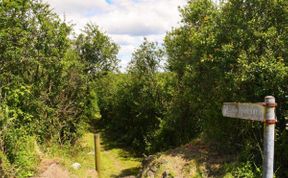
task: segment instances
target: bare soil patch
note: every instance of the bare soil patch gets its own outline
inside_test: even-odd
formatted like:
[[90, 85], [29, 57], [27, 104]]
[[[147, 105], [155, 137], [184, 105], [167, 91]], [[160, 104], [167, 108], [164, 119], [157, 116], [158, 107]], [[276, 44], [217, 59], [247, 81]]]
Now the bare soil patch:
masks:
[[39, 175], [33, 178], [70, 178], [68, 170], [67, 170], [62, 166], [60, 164], [57, 160], [42, 160], [38, 169], [39, 169]]
[[201, 140], [196, 140], [190, 143], [172, 150], [147, 157], [143, 163], [143, 167], [140, 175], [142, 178], [151, 177], [159, 178], [166, 177], [186, 178], [189, 177], [212, 177], [210, 178], [219, 177], [223, 177], [225, 173], [223, 169], [223, 164], [228, 163], [235, 161], [235, 156], [220, 153], [215, 150], [213, 146], [202, 142]]

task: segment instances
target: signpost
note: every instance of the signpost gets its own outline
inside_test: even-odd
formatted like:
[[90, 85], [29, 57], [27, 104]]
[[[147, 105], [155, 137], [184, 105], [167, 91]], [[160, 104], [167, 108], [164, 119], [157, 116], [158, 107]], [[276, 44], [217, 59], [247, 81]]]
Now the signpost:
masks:
[[265, 109], [265, 107], [259, 104], [249, 103], [224, 103], [222, 111], [223, 115], [224, 116], [233, 118], [237, 118], [253, 120], [258, 121], [264, 121]]
[[263, 178], [273, 178], [273, 174], [274, 152], [274, 143], [275, 127], [276, 121], [277, 123], [275, 112], [275, 108], [277, 104], [275, 102], [275, 98], [272, 96], [266, 96], [265, 98], [265, 102], [263, 103], [242, 103], [228, 102], [223, 104], [222, 112], [223, 116], [234, 118], [246, 119], [251, 120], [264, 122], [264, 150], [263, 171]]

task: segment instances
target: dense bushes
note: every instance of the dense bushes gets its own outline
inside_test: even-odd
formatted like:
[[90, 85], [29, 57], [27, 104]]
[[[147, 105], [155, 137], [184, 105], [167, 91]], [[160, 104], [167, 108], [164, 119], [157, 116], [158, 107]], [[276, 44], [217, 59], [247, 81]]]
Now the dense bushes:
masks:
[[[264, 96], [269, 95], [274, 95], [278, 101], [277, 115], [279, 122], [277, 125], [277, 148], [286, 146], [280, 144], [283, 140], [285, 133], [284, 126], [286, 113], [285, 112], [287, 105], [287, 81], [288, 77], [287, 56], [287, 10], [288, 5], [286, 1], [267, 1], [259, 0], [251, 1], [233, 0], [217, 5], [208, 0], [198, 0], [194, 1], [190, 1], [186, 7], [181, 10], [183, 22], [182, 26], [171, 31], [166, 37], [165, 43], [168, 55], [169, 68], [177, 74], [178, 85], [184, 89], [194, 102], [193, 107], [195, 108], [194, 117], [198, 117], [200, 121], [206, 136], [215, 141], [220, 142], [224, 149], [233, 148], [229, 150], [238, 152], [240, 149], [245, 152], [245, 160], [251, 160], [259, 166], [261, 166], [261, 161], [262, 133], [263, 124], [225, 118], [221, 117], [221, 106], [224, 101], [235, 101], [256, 102], [263, 101]], [[280, 177], [285, 177], [284, 163], [282, 159], [284, 155], [276, 152], [276, 157], [278, 173]]]
[[37, 164], [37, 158], [35, 151], [31, 146], [35, 140], [32, 135], [37, 134], [39, 142], [50, 138], [62, 128], [55, 130], [56, 110], [57, 101], [56, 96], [60, 93], [61, 66], [60, 61], [63, 57], [69, 43], [67, 36], [70, 30], [69, 26], [61, 22], [55, 14], [51, 13], [48, 6], [35, 1], [0, 1], [0, 7], [1, 24], [0, 29], [0, 49], [1, 67], [0, 72], [1, 90], [1, 111], [2, 115], [1, 119], [1, 151], [4, 153], [11, 164], [16, 165], [13, 171], [18, 176], [24, 177], [31, 176], [35, 168], [32, 164]]
[[[77, 39], [81, 39], [81, 43], [76, 40], [76, 42], [68, 38], [71, 31], [71, 26], [60, 20], [58, 16], [52, 12], [49, 6], [37, 0], [19, 1], [5, 1], [0, 1], [0, 124], [0, 150], [1, 156], [0, 161], [6, 160], [6, 164], [1, 166], [0, 170], [5, 170], [5, 165], [11, 165], [11, 173], [19, 177], [26, 177], [32, 175], [39, 160], [39, 154], [35, 146], [40, 143], [54, 142], [60, 144], [72, 144], [77, 140], [84, 130], [89, 120], [99, 118], [98, 102], [94, 87], [95, 85], [95, 76], [103, 71], [107, 72], [116, 69], [118, 47], [103, 33], [99, 31], [97, 27], [90, 25], [86, 28], [86, 33], [89, 33], [89, 37], [93, 39], [93, 43], [89, 44], [91, 40], [81, 33]], [[96, 48], [105, 44], [105, 48]], [[96, 66], [102, 66], [95, 71]], [[98, 54], [97, 56], [89, 54]], [[89, 55], [89, 59], [85, 58]]]
[[177, 85], [177, 80], [174, 73], [161, 71], [165, 69], [161, 65], [164, 59], [164, 55], [163, 50], [156, 44], [145, 39], [143, 43], [135, 50], [128, 68], [127, 74], [110, 74], [99, 80], [97, 90], [99, 98], [99, 106], [103, 124], [114, 138], [121, 144], [132, 147], [137, 153], [151, 153], [157, 151], [162, 150], [185, 143], [198, 135], [201, 131], [202, 126], [197, 115], [197, 109], [194, 104], [191, 96], [189, 96], [189, 92]]
[[99, 105], [101, 110], [101, 114], [106, 126], [121, 143], [131, 146], [139, 152], [148, 152], [155, 151], [155, 146], [157, 131], [160, 127], [167, 104], [166, 88], [166, 81], [161, 79], [161, 78], [166, 76], [157, 73], [163, 54], [162, 50], [159, 49], [156, 44], [145, 40], [133, 54], [132, 60], [129, 65], [128, 74], [124, 75], [120, 74], [116, 75], [111, 74], [104, 78], [100, 83], [98, 91], [99, 95]]
[[[240, 160], [253, 162], [256, 166], [249, 166], [257, 172], [256, 168], [261, 166], [262, 158], [263, 124], [222, 117], [221, 110], [224, 101], [261, 102], [266, 95], [274, 95], [278, 101], [277, 114], [278, 120], [276, 142], [276, 167], [278, 177], [286, 177], [287, 147], [287, 133], [284, 129], [287, 106], [287, 83], [288, 79], [287, 54], [288, 43], [287, 19], [288, 15], [287, 9], [288, 5], [287, 1], [273, 1], [255, 0], [251, 1], [233, 0], [217, 4], [209, 0], [192, 0], [181, 11], [182, 17], [181, 26], [172, 30], [166, 35], [165, 44], [168, 61], [167, 67], [169, 72], [158, 72], [154, 66], [157, 62], [149, 59], [157, 59], [156, 53], [147, 46], [147, 42], [141, 45], [139, 49], [135, 51], [127, 76], [123, 77], [121, 82], [113, 82], [111, 92], [104, 100], [100, 99], [101, 112], [109, 127], [116, 130], [123, 142], [141, 151], [149, 152], [175, 145], [182, 144], [201, 133], [208, 139], [219, 143], [220, 148], [234, 152], [242, 151]], [[147, 51], [142, 55], [138, 55], [142, 51]]]

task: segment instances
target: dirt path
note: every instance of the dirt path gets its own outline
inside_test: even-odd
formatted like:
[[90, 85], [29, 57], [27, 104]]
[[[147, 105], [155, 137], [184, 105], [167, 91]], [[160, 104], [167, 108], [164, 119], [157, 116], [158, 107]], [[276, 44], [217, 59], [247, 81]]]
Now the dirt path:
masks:
[[[40, 166], [40, 174], [37, 178], [75, 178], [97, 178], [97, 172], [95, 171], [94, 150], [93, 133], [86, 133], [81, 139], [77, 146], [73, 148], [69, 147], [65, 148], [61, 148], [56, 146], [48, 151], [48, 156], [53, 159], [55, 159], [58, 161], [53, 161], [49, 160], [43, 161]], [[138, 174], [141, 164], [141, 160], [133, 157], [126, 151], [120, 148], [115, 147], [111, 146], [107, 146], [107, 140], [103, 139], [101, 145], [101, 151], [102, 177], [105, 178], [112, 177], [112, 178], [129, 176]], [[82, 166], [78, 169], [73, 169], [72, 166], [73, 163], [78, 163]]]
[[70, 178], [68, 170], [67, 170], [56, 161], [54, 160], [43, 160], [40, 164], [39, 169], [40, 175], [33, 178]]

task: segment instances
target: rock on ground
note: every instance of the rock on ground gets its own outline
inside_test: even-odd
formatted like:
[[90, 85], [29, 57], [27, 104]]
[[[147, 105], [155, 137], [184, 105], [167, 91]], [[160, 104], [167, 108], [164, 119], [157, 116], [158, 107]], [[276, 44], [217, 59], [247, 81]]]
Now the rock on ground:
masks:
[[81, 164], [76, 162], [77, 163], [74, 163], [71, 165], [73, 169], [77, 170], [81, 168]]

